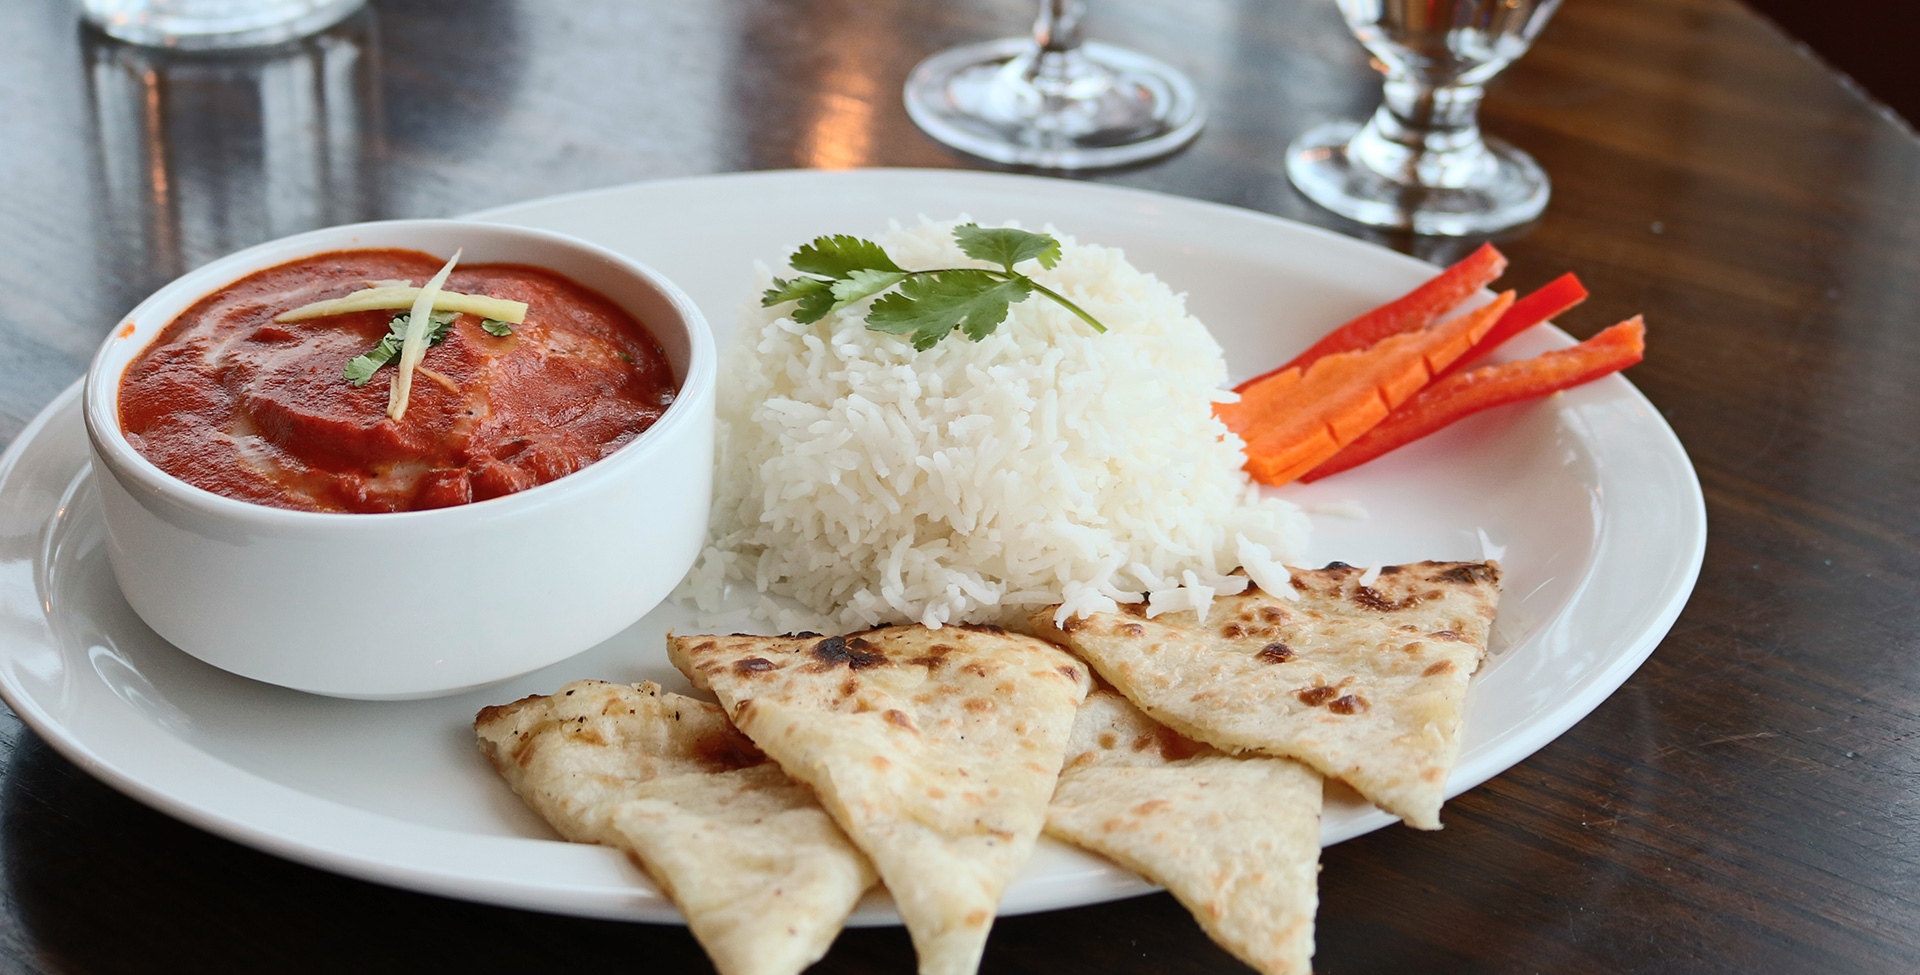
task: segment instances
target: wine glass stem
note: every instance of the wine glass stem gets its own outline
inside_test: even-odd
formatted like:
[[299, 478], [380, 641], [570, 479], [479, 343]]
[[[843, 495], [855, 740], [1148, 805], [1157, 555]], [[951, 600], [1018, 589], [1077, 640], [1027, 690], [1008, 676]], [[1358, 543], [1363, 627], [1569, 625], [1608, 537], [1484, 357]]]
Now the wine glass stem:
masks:
[[1040, 9], [1033, 30], [1034, 39], [1042, 52], [1065, 52], [1077, 49], [1082, 41], [1081, 21], [1085, 10], [1084, 0], [1041, 0]]
[[1084, 0], [1041, 0], [1039, 12], [1033, 28], [1034, 54], [1023, 67], [1022, 77], [1046, 99], [1082, 99], [1096, 95], [1105, 82], [1105, 74], [1087, 61], [1081, 48], [1083, 37], [1081, 24], [1085, 9]]
[[1353, 140], [1349, 150], [1357, 162], [1375, 171], [1403, 182], [1418, 182], [1433, 186], [1463, 186], [1477, 168], [1491, 163], [1477, 120], [1477, 111], [1485, 89], [1479, 85], [1435, 85], [1417, 78], [1390, 75], [1385, 82], [1383, 103]]

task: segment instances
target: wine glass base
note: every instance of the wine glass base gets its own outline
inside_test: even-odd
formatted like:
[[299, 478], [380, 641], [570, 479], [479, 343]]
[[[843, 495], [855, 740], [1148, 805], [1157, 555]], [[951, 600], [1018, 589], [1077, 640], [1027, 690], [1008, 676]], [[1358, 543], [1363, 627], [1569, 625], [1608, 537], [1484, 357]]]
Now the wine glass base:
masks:
[[1342, 216], [1364, 224], [1433, 235], [1460, 236], [1497, 231], [1525, 223], [1539, 216], [1549, 200], [1550, 182], [1544, 171], [1528, 154], [1492, 136], [1484, 139], [1491, 163], [1462, 186], [1426, 186], [1394, 178], [1358, 164], [1350, 156], [1347, 146], [1362, 126], [1355, 122], [1334, 122], [1315, 127], [1296, 139], [1287, 149], [1286, 166], [1290, 180], [1308, 199]]
[[1193, 139], [1204, 123], [1204, 110], [1192, 85], [1181, 73], [1154, 59], [1100, 43], [1086, 42], [1077, 49], [1088, 70], [1067, 95], [1043, 95], [1023, 74], [1036, 46], [1031, 39], [1009, 38], [945, 50], [918, 64], [905, 83], [904, 98], [909, 115], [931, 138], [957, 149], [999, 163], [1065, 170], [1111, 167], [1143, 161], [1173, 152]]

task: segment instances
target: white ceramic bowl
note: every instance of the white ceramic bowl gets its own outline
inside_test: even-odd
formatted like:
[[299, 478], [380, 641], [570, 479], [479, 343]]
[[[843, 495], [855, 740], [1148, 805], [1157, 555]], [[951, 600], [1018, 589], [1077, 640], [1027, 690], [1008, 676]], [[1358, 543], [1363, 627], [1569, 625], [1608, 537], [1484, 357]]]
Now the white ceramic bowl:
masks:
[[[703, 316], [685, 294], [650, 269], [604, 248], [560, 234], [493, 224], [407, 219], [330, 228], [274, 241], [223, 258], [175, 280], [135, 308], [97, 353], [86, 380], [84, 413], [102, 499], [108, 556], [120, 587], [136, 613], [171, 644], [217, 667], [262, 681], [324, 695], [373, 699], [415, 698], [453, 693], [517, 676], [585, 650], [631, 624], [663, 600], [696, 559], [707, 523], [711, 481], [715, 372], [715, 345]], [[200, 298], [258, 270], [319, 253], [364, 248], [407, 248], [444, 256], [463, 247], [463, 264], [506, 262], [546, 267], [605, 295], [644, 323], [664, 349], [679, 385], [675, 401], [653, 426], [615, 453], [569, 476], [514, 494], [456, 507], [392, 514], [338, 514], [284, 510], [226, 498], [176, 479], [133, 450], [118, 424], [119, 385], [125, 368], [175, 317]]]

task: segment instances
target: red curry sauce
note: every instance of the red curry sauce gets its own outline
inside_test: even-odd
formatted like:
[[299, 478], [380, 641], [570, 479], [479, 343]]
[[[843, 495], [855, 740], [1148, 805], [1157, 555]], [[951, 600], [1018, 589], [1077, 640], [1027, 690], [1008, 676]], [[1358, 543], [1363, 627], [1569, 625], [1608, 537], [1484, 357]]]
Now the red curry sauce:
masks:
[[136, 450], [175, 477], [224, 496], [284, 508], [315, 511], [386, 512], [444, 507], [497, 497], [557, 479], [597, 461], [638, 436], [664, 412], [676, 394], [672, 372], [659, 345], [641, 323], [599, 294], [546, 270], [516, 264], [456, 266], [445, 289], [527, 302], [526, 320], [505, 337], [490, 335], [475, 315], [459, 314], [443, 343], [429, 348], [413, 380], [409, 406], [399, 423], [385, 416], [395, 365], [384, 366], [362, 387], [353, 387], [341, 373], [347, 361], [372, 349], [404, 309], [358, 312], [284, 324], [272, 321], [280, 312], [398, 278], [422, 286], [444, 261], [417, 251], [373, 250], [322, 254], [255, 273], [203, 299], [180, 315], [124, 372], [120, 390], [121, 427]]

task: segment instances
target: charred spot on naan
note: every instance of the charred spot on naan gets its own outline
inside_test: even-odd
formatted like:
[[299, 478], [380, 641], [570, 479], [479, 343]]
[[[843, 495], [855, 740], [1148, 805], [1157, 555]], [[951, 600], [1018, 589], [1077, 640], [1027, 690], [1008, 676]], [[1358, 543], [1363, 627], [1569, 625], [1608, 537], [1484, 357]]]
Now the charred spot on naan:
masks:
[[930, 674], [938, 671], [946, 662], [946, 658], [956, 652], [954, 646], [944, 643], [935, 643], [926, 649], [922, 655], [905, 660], [904, 663], [926, 667]]
[[744, 676], [771, 671], [779, 669], [779, 665], [763, 657], [748, 657], [736, 661], [732, 667], [737, 674]]
[[1357, 694], [1349, 693], [1335, 699], [1327, 704], [1327, 709], [1335, 714], [1346, 715], [1354, 715], [1366, 710], [1368, 706], [1366, 700]]
[[[1434, 573], [1433, 579], [1463, 585], [1474, 585], [1483, 583], [1497, 585], [1501, 576], [1496, 563], [1454, 563]], [[1444, 564], [1428, 562], [1422, 565], [1438, 567]]]
[[830, 637], [822, 639], [807, 651], [816, 660], [809, 668], [812, 672], [819, 673], [839, 668], [843, 665], [849, 669], [856, 671], [889, 663], [888, 657], [871, 644], [857, 636], [847, 637]]
[[1323, 684], [1318, 684], [1295, 692], [1295, 697], [1303, 704], [1309, 707], [1317, 707], [1327, 703], [1339, 695], [1340, 691], [1334, 687]]
[[1285, 642], [1275, 641], [1265, 645], [1255, 656], [1263, 663], [1285, 663], [1294, 659], [1296, 654]]

